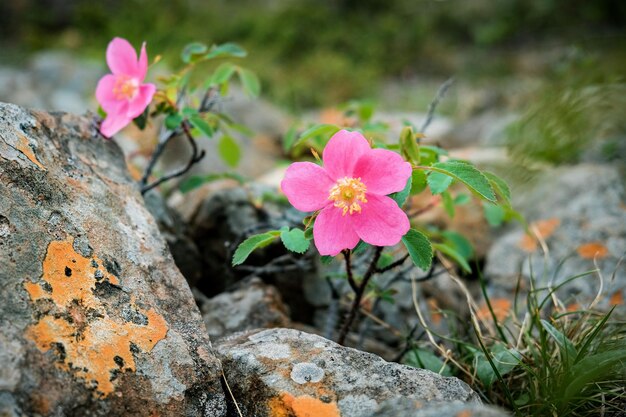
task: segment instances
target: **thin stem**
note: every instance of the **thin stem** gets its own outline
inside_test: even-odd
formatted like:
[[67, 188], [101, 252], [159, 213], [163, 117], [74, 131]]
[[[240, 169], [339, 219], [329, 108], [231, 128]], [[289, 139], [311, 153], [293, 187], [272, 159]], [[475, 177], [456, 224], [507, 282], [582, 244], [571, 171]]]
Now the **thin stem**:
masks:
[[349, 284], [354, 291], [358, 293], [358, 287], [354, 279], [353, 274], [351, 262], [351, 250], [346, 249], [342, 251], [343, 256], [344, 255], [346, 266], [346, 271], [347, 277]]
[[406, 255], [390, 264], [383, 268], [376, 268], [375, 272], [378, 273], [383, 273], [402, 265], [409, 257], [409, 256], [408, 252]]
[[144, 192], [143, 190], [147, 184], [150, 177], [155, 166], [157, 161], [160, 157], [169, 142], [180, 133], [180, 129], [172, 130], [166, 138], [158, 143], [157, 147], [152, 155], [147, 167], [141, 180], [140, 179], [140, 184], [142, 189], [142, 193]]
[[455, 82], [453, 77], [445, 81], [439, 88], [433, 100], [429, 105], [426, 119], [421, 127], [420, 132], [424, 133], [432, 121], [435, 111], [440, 101], [446, 94], [451, 85]]
[[373, 274], [376, 272], [376, 265], [381, 255], [383, 248], [381, 247], [377, 247], [372, 260], [363, 278], [355, 291], [355, 296], [350, 310], [342, 327], [338, 338], [337, 343], [343, 345], [350, 328], [358, 313], [362, 298], [368, 283]]
[[144, 194], [151, 189], [156, 187], [161, 184], [171, 179], [182, 175], [189, 171], [195, 163], [199, 162], [205, 155], [205, 150], [198, 152], [198, 148], [196, 142], [191, 133], [188, 125], [186, 121], [183, 121], [181, 125], [184, 133], [192, 147], [192, 156], [186, 165], [186, 166], [169, 174], [162, 177], [150, 184], [143, 186], [140, 193]]

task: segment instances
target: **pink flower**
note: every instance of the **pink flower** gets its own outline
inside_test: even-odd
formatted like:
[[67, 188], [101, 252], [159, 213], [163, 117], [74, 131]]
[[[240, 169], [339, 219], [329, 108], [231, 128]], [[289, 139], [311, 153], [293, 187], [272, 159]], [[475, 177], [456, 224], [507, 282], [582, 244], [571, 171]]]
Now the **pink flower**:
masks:
[[144, 42], [142, 46], [139, 60], [134, 48], [127, 40], [115, 37], [109, 44], [106, 53], [106, 61], [112, 73], [104, 76], [99, 80], [96, 91], [96, 98], [107, 115], [101, 126], [101, 133], [106, 137], [111, 137], [127, 125], [135, 118], [142, 114], [151, 101], [157, 87], [150, 83], [143, 83], [148, 67], [148, 60]]
[[323, 151], [324, 167], [308, 162], [296, 162], [289, 167], [281, 184], [281, 188], [289, 201], [296, 209], [307, 212], [320, 210], [314, 225], [314, 243], [321, 255], [336, 255], [345, 249], [353, 249], [361, 239], [367, 243], [377, 246], [389, 246], [397, 244], [410, 227], [408, 218], [395, 201], [385, 195], [403, 190], [412, 172], [410, 164], [406, 162], [396, 153], [382, 149], [371, 149], [369, 143], [360, 133], [341, 130], [332, 137]]

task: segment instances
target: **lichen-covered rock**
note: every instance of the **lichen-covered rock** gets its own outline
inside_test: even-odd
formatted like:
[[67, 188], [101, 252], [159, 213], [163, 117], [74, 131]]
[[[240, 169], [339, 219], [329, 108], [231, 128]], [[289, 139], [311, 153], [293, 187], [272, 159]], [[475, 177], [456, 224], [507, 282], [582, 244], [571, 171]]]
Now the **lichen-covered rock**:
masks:
[[204, 320], [210, 337], [215, 340], [220, 337], [247, 330], [262, 328], [289, 327], [290, 323], [288, 310], [275, 287], [266, 284], [258, 278], [254, 277], [239, 284], [236, 288], [209, 299], [199, 294], [197, 298], [203, 297], [199, 303]]
[[437, 401], [459, 401], [480, 403], [478, 396], [463, 382], [455, 378], [443, 377], [432, 372], [387, 362], [377, 356], [341, 346], [321, 337], [290, 329], [271, 329], [241, 333], [222, 339], [216, 347], [223, 364], [225, 374], [238, 404], [245, 416], [346, 417], [370, 417], [383, 401], [398, 398], [408, 398], [422, 402]]
[[27, 111], [14, 105], [0, 104], [0, 360], [0, 415], [83, 416], [138, 416], [225, 415], [226, 406], [219, 378], [220, 370], [189, 288], [174, 264], [165, 243], [126, 170], [121, 151], [114, 143], [97, 136], [89, 119], [70, 115]]

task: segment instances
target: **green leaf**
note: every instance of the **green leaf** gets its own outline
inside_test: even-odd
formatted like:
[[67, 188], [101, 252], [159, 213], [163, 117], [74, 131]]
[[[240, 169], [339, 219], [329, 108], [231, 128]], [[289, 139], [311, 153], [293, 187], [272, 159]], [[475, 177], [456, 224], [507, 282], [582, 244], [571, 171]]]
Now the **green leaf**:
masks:
[[192, 125], [196, 128], [204, 135], [209, 138], [213, 137], [214, 130], [210, 124], [199, 115], [191, 116], [189, 120]]
[[406, 355], [405, 364], [416, 368], [426, 369], [444, 376], [453, 376], [450, 367], [442, 361], [439, 357], [429, 350], [417, 348], [412, 350]]
[[496, 202], [496, 197], [488, 179], [477, 169], [473, 165], [460, 161], [448, 161], [435, 164], [429, 168], [437, 173], [441, 173], [449, 176], [463, 183], [472, 191], [484, 199], [492, 202]]
[[166, 117], [165, 120], [165, 126], [170, 130], [174, 130], [178, 128], [184, 119], [182, 115], [178, 113], [174, 113], [176, 114], [171, 114]]
[[363, 252], [368, 248], [369, 244], [368, 244], [362, 240], [359, 241], [359, 242], [352, 251], [353, 254], [359, 254]]
[[283, 149], [285, 153], [289, 152], [290, 148], [291, 149], [295, 142], [297, 138], [297, 130], [295, 125], [291, 126], [285, 134], [283, 138]]
[[383, 269], [393, 263], [394, 259], [393, 255], [387, 252], [383, 252], [380, 257], [376, 265], [377, 269]]
[[142, 130], [146, 127], [148, 116], [149, 111], [149, 107], [146, 107], [146, 108], [142, 114], [137, 117], [133, 120], [134, 124], [141, 130]]
[[441, 234], [445, 239], [445, 244], [453, 249], [462, 257], [467, 260], [471, 258], [474, 254], [474, 250], [471, 243], [461, 234], [451, 230], [448, 230], [441, 233]]
[[193, 61], [195, 57], [193, 56], [204, 54], [208, 49], [206, 45], [202, 43], [198, 42], [192, 42], [194, 43], [187, 44], [184, 48], [181, 54], [181, 58], [185, 63], [189, 63]]
[[415, 265], [424, 271], [426, 271], [431, 267], [433, 254], [433, 249], [429, 240], [424, 234], [413, 229], [410, 229], [408, 233], [402, 237], [402, 241]]
[[422, 170], [414, 170], [412, 174], [412, 182], [410, 194], [412, 195], [416, 195], [420, 193], [426, 189], [427, 184], [427, 180], [426, 173]]
[[296, 228], [289, 230], [289, 227], [283, 227], [280, 232], [280, 237], [285, 247], [290, 251], [301, 254], [307, 251], [310, 245], [310, 241], [305, 237], [305, 233], [300, 229]]
[[562, 360], [568, 364], [572, 364], [577, 357], [578, 353], [573, 343], [562, 333], [545, 320], [541, 319], [540, 321], [542, 326], [555, 341], [558, 345], [561, 353]]
[[238, 73], [244, 92], [251, 97], [258, 97], [261, 89], [260, 82], [257, 76], [250, 70], [239, 67], [238, 69]]
[[239, 245], [233, 257], [232, 263], [233, 267], [242, 264], [254, 250], [262, 248], [274, 242], [280, 234], [281, 231], [275, 230], [264, 233], [255, 235], [248, 238]]
[[247, 51], [237, 44], [233, 43], [223, 43], [225, 44], [214, 46], [212, 47], [210, 52], [206, 54], [205, 59], [211, 59], [221, 57], [236, 57], [241, 58], [247, 55]]
[[304, 232], [304, 237], [308, 240], [312, 240], [313, 238], [313, 227], [308, 227]]
[[442, 194], [442, 198], [443, 206], [446, 212], [450, 218], [453, 218], [455, 214], [455, 209], [454, 200], [453, 200], [451, 195], [448, 191], [444, 191]]
[[298, 140], [294, 146], [297, 145], [306, 140], [313, 137], [322, 136], [326, 139], [330, 138], [334, 134], [340, 130], [339, 126], [331, 124], [317, 124], [304, 131], [300, 136]]
[[506, 212], [501, 206], [491, 203], [483, 202], [484, 215], [488, 223], [493, 227], [497, 227], [501, 225], [505, 221]]
[[210, 85], [218, 85], [228, 81], [235, 71], [236, 70], [236, 66], [230, 63], [224, 63], [217, 67], [210, 79]]
[[504, 200], [509, 204], [511, 199], [511, 194], [510, 189], [507, 183], [501, 178], [494, 174], [490, 172], [483, 172], [483, 174], [489, 181], [491, 185], [498, 195]]
[[454, 199], [454, 204], [458, 206], [459, 205], [463, 205], [468, 203], [471, 199], [471, 198], [469, 195], [465, 194], [458, 194]]
[[[515, 348], [507, 348], [501, 344], [496, 344], [492, 347], [491, 356], [493, 364], [501, 377], [511, 372], [514, 368], [520, 364], [521, 359], [521, 355]], [[489, 388], [497, 378], [497, 376], [491, 364], [483, 351], [474, 351], [474, 361], [477, 377]]]
[[238, 174], [230, 173], [223, 173], [219, 174], [195, 175], [190, 177], [184, 181], [179, 185], [179, 189], [182, 193], [186, 193], [206, 183], [211, 182], [218, 180], [227, 178], [236, 180], [241, 184], [245, 184], [245, 179]]
[[334, 257], [327, 255], [323, 255], [325, 256], [321, 256], [320, 259], [321, 263], [325, 265], [330, 264], [334, 258]]
[[409, 177], [405, 186], [403, 190], [389, 195], [398, 205], [400, 207], [402, 207], [406, 201], [410, 193], [411, 189], [412, 181], [412, 177]]
[[406, 125], [402, 130], [400, 136], [400, 142], [402, 153], [406, 159], [418, 165], [420, 161], [420, 150], [411, 127]]
[[596, 354], [585, 357], [571, 368], [569, 373], [572, 377], [567, 380], [569, 382], [565, 388], [561, 401], [566, 402], [578, 395], [586, 385], [606, 376], [610, 372], [619, 369], [619, 364], [626, 361], [626, 349], [618, 349]]
[[440, 194], [447, 190], [447, 189], [451, 184], [454, 178], [450, 176], [443, 173], [437, 172], [430, 172], [427, 177], [427, 182], [430, 187], [432, 195]]
[[440, 156], [448, 154], [447, 151], [441, 148], [433, 146], [421, 145], [419, 149], [420, 151], [420, 164], [426, 166], [431, 165], [439, 161]]
[[439, 243], [433, 243], [432, 245], [434, 249], [439, 251], [451, 258], [466, 272], [471, 273], [471, 268], [467, 261], [458, 251], [451, 247], [445, 244]]
[[230, 135], [225, 135], [220, 138], [218, 145], [218, 151], [221, 157], [229, 166], [233, 167], [237, 166], [241, 157], [241, 153], [240, 148], [238, 144]]

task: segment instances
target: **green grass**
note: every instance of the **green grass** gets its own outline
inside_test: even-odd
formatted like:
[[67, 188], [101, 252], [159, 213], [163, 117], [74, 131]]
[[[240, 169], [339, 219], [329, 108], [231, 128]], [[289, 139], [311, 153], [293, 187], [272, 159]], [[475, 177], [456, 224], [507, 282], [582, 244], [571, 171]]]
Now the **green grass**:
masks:
[[[445, 314], [452, 335], [437, 335], [431, 332], [439, 357], [429, 357], [429, 362], [415, 360], [415, 352], [424, 352], [425, 345], [421, 344], [407, 354], [405, 361], [415, 366], [425, 367], [438, 372], [456, 375], [470, 384], [483, 398], [485, 402], [506, 408], [518, 416], [623, 416], [626, 409], [626, 321], [613, 315], [612, 311], [602, 312], [586, 308], [568, 312], [556, 295], [558, 288], [536, 288], [536, 278], [531, 278], [529, 292], [524, 296], [516, 290], [514, 306], [508, 319], [504, 323], [498, 319], [490, 299], [486, 298], [490, 317], [479, 319], [473, 314], [473, 325], [467, 333], [460, 331], [463, 327], [452, 313]], [[563, 287], [574, 279], [587, 279], [596, 272], [591, 271], [569, 279], [563, 283]]]

